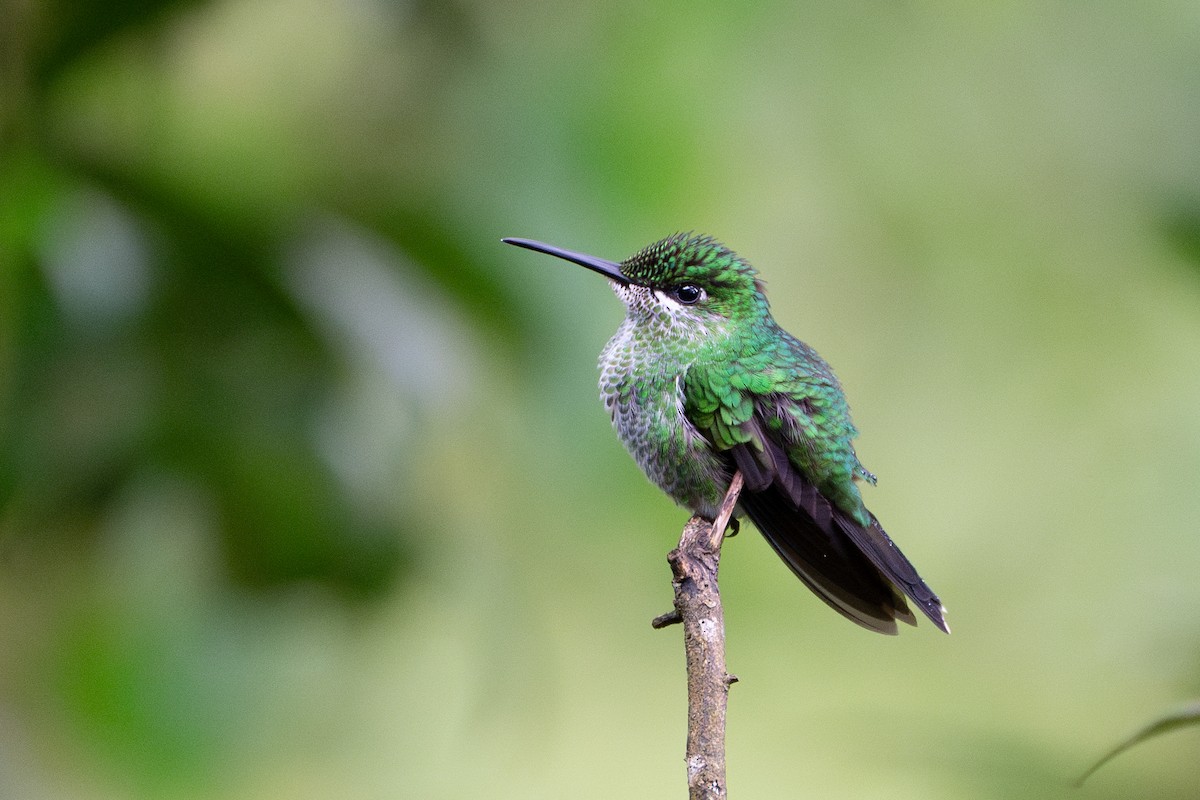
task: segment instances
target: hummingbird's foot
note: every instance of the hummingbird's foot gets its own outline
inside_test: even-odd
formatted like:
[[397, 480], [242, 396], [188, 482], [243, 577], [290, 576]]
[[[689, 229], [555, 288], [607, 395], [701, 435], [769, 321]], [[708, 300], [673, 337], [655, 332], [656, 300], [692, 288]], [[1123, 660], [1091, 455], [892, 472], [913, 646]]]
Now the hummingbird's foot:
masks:
[[740, 533], [740, 520], [736, 518], [730, 518], [724, 537], [725, 538], [732, 538], [736, 536]]

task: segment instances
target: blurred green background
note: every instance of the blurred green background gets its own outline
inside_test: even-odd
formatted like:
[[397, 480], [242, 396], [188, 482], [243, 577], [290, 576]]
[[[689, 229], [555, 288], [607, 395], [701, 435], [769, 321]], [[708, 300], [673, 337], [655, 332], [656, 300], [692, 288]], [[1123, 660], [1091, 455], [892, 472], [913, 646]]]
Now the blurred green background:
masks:
[[1200, 731], [1179, 732], [1133, 749], [1074, 791], [1069, 782], [1113, 743], [1200, 688], [1200, 6], [1193, 2], [881, 3], [622, 2], [613, 4], [271, 0], [0, 1], [0, 798], [591, 798], [683, 796], [684, 675], [679, 633], [648, 627], [671, 601], [665, 556], [686, 517], [644, 480], [613, 435], [596, 397], [595, 358], [622, 311], [596, 275], [499, 244], [502, 235], [531, 237], [617, 259], [677, 229], [719, 236], [764, 271], [779, 321], [823, 352], [844, 379], [862, 435], [858, 453], [881, 480], [867, 501], [950, 607], [951, 638], [925, 624], [892, 640], [855, 629], [808, 594], [753, 532], [727, 546], [722, 573], [734, 687], [729, 716], [729, 785], [739, 798], [1196, 798]]

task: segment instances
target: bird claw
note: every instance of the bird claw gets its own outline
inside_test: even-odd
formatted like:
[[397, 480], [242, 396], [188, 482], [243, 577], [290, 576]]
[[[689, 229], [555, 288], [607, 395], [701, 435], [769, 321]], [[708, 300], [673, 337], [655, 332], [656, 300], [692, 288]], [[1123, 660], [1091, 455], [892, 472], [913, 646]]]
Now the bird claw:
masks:
[[736, 536], [740, 533], [740, 520], [736, 518], [730, 518], [724, 537], [725, 538], [732, 538]]

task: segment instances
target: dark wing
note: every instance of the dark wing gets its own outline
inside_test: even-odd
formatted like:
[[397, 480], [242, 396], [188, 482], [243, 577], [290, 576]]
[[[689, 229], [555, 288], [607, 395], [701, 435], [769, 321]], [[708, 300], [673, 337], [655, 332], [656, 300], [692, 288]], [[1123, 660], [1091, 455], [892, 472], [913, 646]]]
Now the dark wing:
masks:
[[687, 376], [688, 402], [685, 411], [693, 423], [742, 473], [745, 485], [739, 504], [790, 569], [825, 603], [857, 624], [879, 633], [896, 634], [896, 619], [916, 625], [905, 598], [911, 599], [936, 626], [948, 633], [940, 601], [868, 511], [869, 524], [865, 526], [823, 494], [788, 454], [786, 426], [771, 422], [780, 418], [776, 402], [789, 402], [791, 398], [755, 394], [749, 381], [710, 375], [715, 371], [694, 367]]

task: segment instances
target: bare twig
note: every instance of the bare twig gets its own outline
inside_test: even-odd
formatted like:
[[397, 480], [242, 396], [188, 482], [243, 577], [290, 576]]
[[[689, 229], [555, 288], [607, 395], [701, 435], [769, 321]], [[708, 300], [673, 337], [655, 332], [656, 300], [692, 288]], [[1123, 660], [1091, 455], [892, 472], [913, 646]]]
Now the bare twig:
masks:
[[690, 799], [695, 800], [713, 800], [727, 797], [725, 770], [725, 728], [728, 687], [738, 679], [726, 672], [724, 648], [724, 620], [717, 580], [721, 544], [743, 484], [741, 473], [736, 471], [716, 519], [711, 523], [702, 517], [694, 515], [683, 529], [678, 547], [668, 555], [674, 578], [674, 610], [655, 619], [652, 624], [656, 629], [681, 621], [683, 625], [688, 681], [688, 729], [686, 758]]

